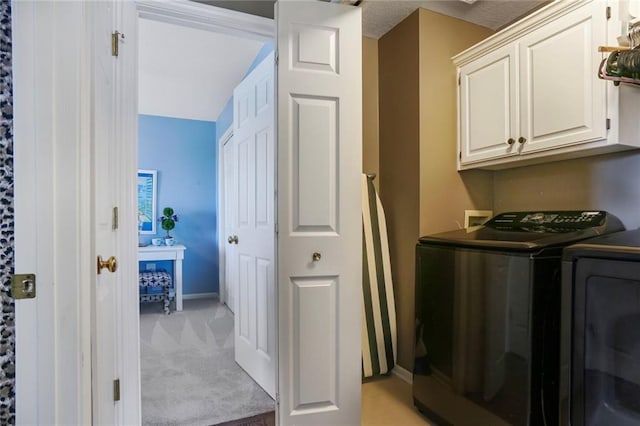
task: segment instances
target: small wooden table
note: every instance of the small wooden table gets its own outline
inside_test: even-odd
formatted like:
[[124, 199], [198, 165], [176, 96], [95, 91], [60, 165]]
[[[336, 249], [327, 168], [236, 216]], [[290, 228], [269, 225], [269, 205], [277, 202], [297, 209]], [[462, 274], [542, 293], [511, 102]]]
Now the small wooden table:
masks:
[[165, 246], [167, 245], [155, 246], [151, 245], [138, 248], [138, 261], [151, 261], [172, 260], [174, 264], [174, 278], [176, 297], [176, 310], [181, 312], [183, 308], [182, 291], [182, 261], [184, 258], [185, 245], [177, 244], [173, 246]]

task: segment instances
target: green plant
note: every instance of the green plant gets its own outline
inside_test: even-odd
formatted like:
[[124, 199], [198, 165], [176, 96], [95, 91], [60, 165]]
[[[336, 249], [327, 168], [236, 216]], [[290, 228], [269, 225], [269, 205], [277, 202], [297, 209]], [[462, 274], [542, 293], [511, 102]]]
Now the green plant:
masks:
[[163, 210], [163, 215], [159, 219], [162, 229], [167, 232], [166, 238], [171, 238], [170, 231], [174, 229], [176, 224], [178, 221], [178, 216], [174, 212], [173, 208], [169, 207], [165, 207]]

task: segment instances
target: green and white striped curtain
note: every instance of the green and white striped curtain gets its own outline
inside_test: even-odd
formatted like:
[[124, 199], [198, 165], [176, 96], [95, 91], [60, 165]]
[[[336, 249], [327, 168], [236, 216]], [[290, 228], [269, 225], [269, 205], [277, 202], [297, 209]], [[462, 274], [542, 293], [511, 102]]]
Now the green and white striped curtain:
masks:
[[397, 355], [397, 337], [395, 305], [385, 215], [379, 198], [373, 184], [373, 178], [363, 174], [362, 179], [363, 248], [363, 316], [362, 343], [363, 377], [371, 377], [375, 375], [388, 373], [394, 368]]

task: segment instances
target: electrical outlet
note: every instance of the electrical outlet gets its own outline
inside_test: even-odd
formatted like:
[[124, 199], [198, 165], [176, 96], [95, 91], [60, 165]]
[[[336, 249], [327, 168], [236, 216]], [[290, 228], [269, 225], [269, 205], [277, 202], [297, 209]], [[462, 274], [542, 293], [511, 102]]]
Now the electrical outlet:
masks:
[[146, 270], [149, 271], [156, 271], [156, 264], [154, 263], [146, 263]]

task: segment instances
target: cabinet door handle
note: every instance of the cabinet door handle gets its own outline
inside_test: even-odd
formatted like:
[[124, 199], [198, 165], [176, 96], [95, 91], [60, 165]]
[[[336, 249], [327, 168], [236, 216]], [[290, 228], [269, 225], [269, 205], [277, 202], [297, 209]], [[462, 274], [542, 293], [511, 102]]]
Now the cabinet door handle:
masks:
[[509, 145], [513, 145], [515, 142], [516, 141], [512, 138], [510, 138], [507, 140], [507, 144]]
[[518, 140], [518, 141], [520, 144], [524, 144], [527, 141], [526, 138], [525, 138], [521, 136]]

